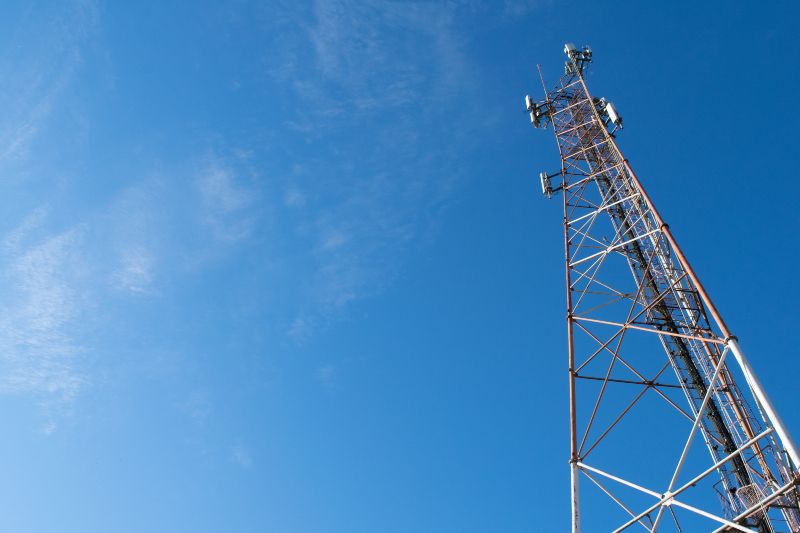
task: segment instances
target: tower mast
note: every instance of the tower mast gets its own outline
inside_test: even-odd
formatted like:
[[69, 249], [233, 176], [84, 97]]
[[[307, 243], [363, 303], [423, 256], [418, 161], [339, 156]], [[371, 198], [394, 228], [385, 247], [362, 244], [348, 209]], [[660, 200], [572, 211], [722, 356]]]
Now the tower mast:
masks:
[[[559, 172], [539, 174], [544, 196], [562, 195], [567, 305], [572, 533], [580, 533], [582, 521], [590, 531], [641, 529], [648, 531], [696, 531], [716, 527], [715, 531], [739, 531], [763, 533], [800, 532], [798, 493], [800, 458], [797, 447], [741, 349], [615, 140], [623, 125], [620, 114], [611, 102], [590, 95], [583, 74], [592, 60], [592, 49], [566, 44], [565, 72], [540, 103], [526, 95], [526, 107], [534, 127], [552, 125], [562, 162]], [[579, 499], [579, 478], [587, 478], [599, 498]]]

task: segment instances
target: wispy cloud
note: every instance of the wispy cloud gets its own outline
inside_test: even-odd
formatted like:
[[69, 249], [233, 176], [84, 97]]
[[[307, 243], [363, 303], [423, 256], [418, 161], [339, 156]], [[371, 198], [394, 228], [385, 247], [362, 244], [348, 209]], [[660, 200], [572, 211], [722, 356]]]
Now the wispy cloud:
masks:
[[136, 293], [148, 293], [152, 291], [154, 272], [155, 259], [152, 253], [144, 247], [139, 245], [136, 245], [125, 248], [121, 253], [120, 263], [120, 268], [112, 274], [112, 280], [116, 285], [125, 290]]
[[205, 426], [212, 411], [212, 405], [208, 393], [202, 390], [196, 390], [189, 393], [188, 397], [177, 405], [180, 411], [188, 415], [193, 424], [197, 426]]
[[276, 46], [271, 74], [282, 84], [293, 88], [296, 104], [284, 124], [299, 140], [312, 143], [319, 155], [312, 153], [292, 165], [282, 202], [289, 220], [295, 221], [298, 244], [306, 247], [305, 267], [294, 273], [305, 278], [296, 316], [287, 329], [291, 338], [305, 340], [319, 327], [342, 316], [354, 301], [380, 293], [404, 266], [409, 250], [435, 233], [436, 222], [461, 172], [457, 154], [462, 153], [467, 133], [460, 118], [472, 73], [459, 28], [460, 18], [472, 9], [467, 3], [394, 2], [377, 0], [318, 0], [313, 3], [312, 24], [298, 22], [308, 14], [301, 11], [293, 28], [284, 22], [275, 26]]
[[218, 240], [231, 243], [239, 241], [250, 236], [257, 218], [254, 208], [255, 192], [252, 185], [246, 184], [246, 154], [224, 160], [219, 156], [209, 157], [199, 171], [196, 180], [196, 185], [202, 200], [204, 221], [212, 230], [214, 237]]
[[554, 0], [506, 0], [504, 4], [503, 15], [507, 18], [511, 19], [524, 17], [531, 12], [540, 8], [545, 5], [552, 5]]
[[[78, 394], [89, 380], [80, 363], [85, 347], [82, 342], [81, 327], [90, 298], [84, 281], [89, 269], [84, 256], [86, 227], [80, 224], [54, 231], [46, 229], [48, 209], [40, 208], [35, 210], [3, 238], [0, 253], [0, 277], [7, 289], [0, 292], [0, 393], [29, 395], [40, 405], [43, 416], [41, 431], [51, 434], [56, 428], [62, 415], [71, 413]], [[67, 88], [74, 79], [82, 61], [83, 51], [97, 23], [98, 14], [95, 2], [78, 0], [51, 6], [30, 6], [23, 11], [24, 15], [13, 23], [14, 31], [5, 37], [3, 48], [0, 52], [0, 95], [5, 103], [0, 110], [0, 174], [7, 183], [19, 182], [21, 176], [28, 175], [36, 141], [43, 136]]]
[[242, 468], [248, 469], [252, 467], [254, 462], [251, 454], [248, 448], [240, 443], [233, 446], [230, 451], [231, 461]]
[[158, 293], [159, 264], [161, 259], [159, 254], [166, 229], [167, 220], [163, 212], [163, 201], [159, 199], [162, 188], [157, 179], [150, 178], [120, 191], [93, 222], [97, 252], [96, 261], [101, 268], [110, 268], [109, 279], [111, 286], [118, 290], [141, 295], [152, 295]]
[[[461, 8], [457, 3], [395, 2], [376, 0], [317, 0], [314, 4], [315, 23], [307, 32], [317, 70], [308, 71], [306, 63], [292, 61], [280, 73], [291, 78], [298, 93], [311, 102], [317, 125], [320, 119], [337, 120], [343, 112], [386, 113], [392, 109], [414, 105], [427, 108], [430, 103], [447, 99], [449, 90], [468, 76], [467, 64], [458, 33], [454, 27]], [[314, 75], [320, 75], [325, 82], [322, 86]], [[295, 124], [302, 124], [304, 120], [298, 119]]]
[[304, 206], [306, 202], [305, 193], [304, 195], [303, 191], [296, 187], [290, 187], [285, 191], [284, 198], [284, 205], [288, 207], [296, 208], [300, 208]]
[[317, 368], [315, 373], [317, 381], [326, 389], [330, 390], [334, 387], [336, 375], [336, 368], [332, 365], [322, 365]]
[[[29, 156], [31, 144], [54, 108], [55, 104], [72, 78], [81, 62], [82, 55], [81, 50], [98, 19], [96, 4], [91, 1], [75, 1], [65, 3], [47, 13], [31, 9], [26, 17], [15, 24], [16, 30], [0, 55], [0, 93], [6, 103], [0, 112], [0, 163], [20, 162]], [[31, 34], [38, 37], [34, 40], [30, 39]]]
[[306, 342], [311, 336], [313, 332], [314, 326], [312, 319], [308, 316], [297, 316], [292, 321], [286, 332], [289, 337], [294, 341], [299, 344]]
[[59, 412], [69, 408], [87, 378], [79, 371], [76, 361], [83, 349], [77, 334], [79, 320], [86, 308], [87, 293], [81, 288], [87, 271], [82, 254], [83, 227], [78, 226], [57, 234], [48, 235], [40, 227], [44, 219], [43, 210], [38, 210], [5, 237], [0, 269], [7, 286], [15, 288], [4, 296], [0, 310], [0, 392], [34, 394], [48, 415], [47, 430], [53, 430], [55, 423], [52, 417]]

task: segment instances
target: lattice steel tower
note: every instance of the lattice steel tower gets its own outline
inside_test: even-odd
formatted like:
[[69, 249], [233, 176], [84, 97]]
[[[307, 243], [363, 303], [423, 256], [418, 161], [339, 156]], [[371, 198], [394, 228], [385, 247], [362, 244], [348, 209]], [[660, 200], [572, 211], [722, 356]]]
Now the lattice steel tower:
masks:
[[526, 108], [535, 127], [552, 124], [561, 158], [560, 172], [540, 174], [543, 193], [549, 198], [559, 192], [563, 203], [566, 262], [570, 421], [570, 459], [573, 533], [640, 529], [648, 531], [740, 531], [765, 533], [800, 532], [797, 486], [800, 461], [797, 448], [740, 348], [616, 142], [623, 121], [613, 104], [589, 94], [583, 74], [593, 58], [590, 49], [567, 44], [565, 72], [552, 90], [545, 89], [545, 100], [536, 102], [526, 95]]

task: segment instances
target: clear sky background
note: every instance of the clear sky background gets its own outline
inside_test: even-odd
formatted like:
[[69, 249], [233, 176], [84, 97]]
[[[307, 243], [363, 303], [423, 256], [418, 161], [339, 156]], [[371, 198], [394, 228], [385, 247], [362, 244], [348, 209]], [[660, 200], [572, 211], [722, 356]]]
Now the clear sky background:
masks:
[[793, 2], [532, 2], [323, 0], [312, 2], [3, 2], [0, 8], [0, 438], [0, 532], [217, 532], [324, 533], [561, 532], [568, 524], [568, 439], [561, 205], [541, 198], [537, 173], [559, 167], [552, 132], [532, 129], [522, 104], [525, 93], [541, 96], [536, 62], [552, 84], [561, 72], [565, 40], [594, 47], [590, 89], [613, 100], [626, 121], [620, 143], [796, 435], [800, 434], [796, 329], [798, 184], [796, 168], [798, 9]]

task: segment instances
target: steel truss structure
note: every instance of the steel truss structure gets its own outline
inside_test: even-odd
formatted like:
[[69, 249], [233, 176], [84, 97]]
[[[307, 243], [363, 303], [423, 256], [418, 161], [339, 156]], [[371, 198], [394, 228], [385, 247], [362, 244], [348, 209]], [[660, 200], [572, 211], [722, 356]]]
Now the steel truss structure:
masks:
[[[615, 108], [603, 99], [592, 98], [583, 75], [592, 57], [588, 46], [581, 50], [567, 44], [565, 71], [553, 89], [545, 89], [545, 100], [536, 103], [526, 96], [526, 106], [536, 127], [552, 124], [561, 158], [561, 172], [541, 175], [543, 192], [549, 197], [560, 191], [563, 201], [569, 374], [572, 531], [578, 533], [583, 522], [587, 531], [734, 531], [769, 533], [800, 531], [797, 485], [800, 460], [796, 447], [739, 346], [617, 144], [614, 133], [623, 125]], [[597, 498], [580, 500], [589, 486]]]

